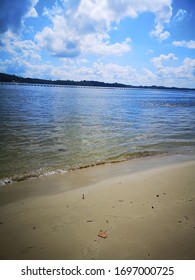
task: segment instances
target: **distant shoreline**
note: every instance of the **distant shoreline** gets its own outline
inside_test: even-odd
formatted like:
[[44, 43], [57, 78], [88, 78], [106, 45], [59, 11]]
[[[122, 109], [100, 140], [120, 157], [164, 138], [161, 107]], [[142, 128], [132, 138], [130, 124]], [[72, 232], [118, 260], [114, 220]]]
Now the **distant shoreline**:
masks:
[[50, 87], [54, 86], [59, 87], [59, 86], [68, 87], [73, 87], [104, 88], [112, 88], [132, 90], [140, 89], [149, 90], [173, 90], [171, 91], [178, 90], [187, 91], [191, 90], [195, 90], [195, 89], [191, 88], [186, 88], [170, 87], [151, 85], [153, 86], [141, 86], [143, 85], [138, 86], [128, 85], [120, 83], [108, 83], [96, 81], [89, 81], [83, 80], [83, 81], [61, 80], [49, 80], [45, 79], [29, 78], [25, 78], [14, 75], [7, 74], [3, 73], [0, 73], [0, 84], [3, 85], [16, 85], [37, 86], [45, 86]]
[[101, 89], [107, 89], [126, 90], [140, 90], [140, 89], [148, 91], [151, 90], [164, 90], [179, 91], [177, 90], [186, 91], [190, 91], [195, 89], [182, 88], [184, 89], [176, 88], [160, 88], [140, 87], [126, 87], [108, 86], [98, 86], [80, 85], [69, 85], [51, 84], [33, 83], [29, 83], [11, 82], [0, 82], [0, 85], [4, 85], [29, 86], [48, 87], [59, 87], [72, 88], [76, 88]]

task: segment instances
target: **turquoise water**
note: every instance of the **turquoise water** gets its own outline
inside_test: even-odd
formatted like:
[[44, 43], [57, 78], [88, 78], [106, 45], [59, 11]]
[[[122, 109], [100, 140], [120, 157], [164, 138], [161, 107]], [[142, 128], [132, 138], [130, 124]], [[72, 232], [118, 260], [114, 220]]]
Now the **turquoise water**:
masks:
[[84, 88], [51, 87], [16, 85], [0, 85], [0, 174], [1, 184], [30, 177], [38, 176], [44, 174], [52, 174], [56, 172], [64, 172], [76, 168], [109, 162], [115, 162], [143, 156], [165, 153], [195, 153], [195, 91], [146, 90], [141, 89], [135, 90]]

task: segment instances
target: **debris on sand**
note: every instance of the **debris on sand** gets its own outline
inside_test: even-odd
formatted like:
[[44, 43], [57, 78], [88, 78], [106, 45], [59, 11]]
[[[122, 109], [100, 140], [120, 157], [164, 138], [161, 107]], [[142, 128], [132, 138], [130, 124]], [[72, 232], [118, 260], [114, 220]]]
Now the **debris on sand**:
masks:
[[107, 234], [106, 231], [100, 230], [98, 234], [99, 237], [103, 238], [107, 238]]

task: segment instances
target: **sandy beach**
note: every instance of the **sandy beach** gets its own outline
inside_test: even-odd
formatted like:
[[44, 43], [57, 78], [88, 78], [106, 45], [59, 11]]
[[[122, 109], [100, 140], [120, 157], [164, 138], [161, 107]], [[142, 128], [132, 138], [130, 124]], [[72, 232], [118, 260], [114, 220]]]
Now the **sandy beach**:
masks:
[[[0, 259], [83, 259], [144, 259], [195, 259], [195, 156], [163, 156], [132, 160], [131, 161], [82, 169], [52, 176], [28, 180], [1, 187], [0, 192]], [[98, 236], [101, 229], [106, 239]]]

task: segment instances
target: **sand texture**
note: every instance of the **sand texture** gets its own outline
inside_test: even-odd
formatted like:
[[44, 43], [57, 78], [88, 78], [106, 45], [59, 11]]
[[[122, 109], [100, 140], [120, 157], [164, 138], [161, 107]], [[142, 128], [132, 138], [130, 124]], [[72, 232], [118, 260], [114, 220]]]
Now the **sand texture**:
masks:
[[165, 157], [136, 160], [115, 164], [94, 167], [57, 175], [19, 182], [0, 189], [0, 259], [108, 259], [195, 259], [195, 161], [193, 156], [190, 160], [182, 160], [172, 157]]

